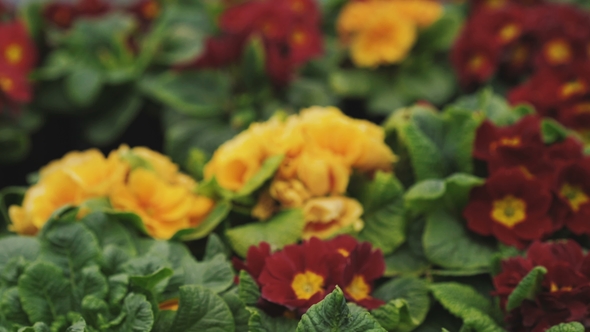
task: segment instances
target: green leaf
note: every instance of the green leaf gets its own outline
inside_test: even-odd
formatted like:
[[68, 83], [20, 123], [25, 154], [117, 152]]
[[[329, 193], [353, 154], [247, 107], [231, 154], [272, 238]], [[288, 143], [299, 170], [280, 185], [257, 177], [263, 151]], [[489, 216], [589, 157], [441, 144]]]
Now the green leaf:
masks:
[[87, 107], [95, 101], [101, 90], [103, 83], [103, 78], [99, 69], [88, 66], [76, 61], [74, 65], [75, 69], [70, 71], [70, 72], [65, 78], [66, 91], [71, 100], [79, 107]]
[[341, 70], [336, 70], [331, 73], [329, 78], [330, 86], [336, 95], [348, 97], [367, 97], [377, 84], [378, 86], [378, 77], [371, 71], [360, 69], [339, 69]]
[[152, 330], [152, 332], [167, 332], [171, 331], [176, 314], [176, 312], [174, 311], [167, 310], [163, 311], [160, 311], [157, 319]]
[[430, 52], [443, 51], [448, 51], [455, 40], [464, 22], [463, 15], [455, 6], [445, 6], [443, 16], [423, 31], [420, 34], [417, 42], [415, 48], [421, 51], [425, 50]]
[[461, 270], [476, 270], [489, 269], [491, 260], [494, 253], [493, 247], [485, 242], [481, 237], [470, 233], [466, 228], [465, 224], [450, 215], [446, 212], [439, 210], [428, 215], [425, 230], [423, 236], [424, 253], [432, 263], [439, 265], [448, 269]]
[[236, 293], [234, 288], [234, 292], [227, 292], [221, 295], [222, 298], [228, 306], [232, 314], [234, 320], [235, 332], [248, 332], [248, 324], [250, 317], [250, 312], [246, 308], [244, 304]]
[[19, 295], [18, 287], [11, 287], [0, 293], [1, 294], [0, 301], [0, 320], [3, 316], [3, 318], [10, 322], [14, 324], [19, 324], [23, 326], [30, 325], [30, 322], [27, 314], [24, 310]]
[[256, 306], [261, 296], [261, 292], [256, 282], [249, 273], [242, 269], [239, 274], [238, 295], [242, 302], [249, 306]]
[[25, 327], [18, 330], [18, 332], [50, 332], [50, 328], [44, 323], [42, 322], [37, 322], [31, 327]]
[[402, 66], [396, 74], [394, 80], [401, 82], [399, 85], [401, 92], [408, 101], [413, 102], [421, 100], [425, 100], [437, 105], [445, 104], [453, 95], [457, 90], [457, 83], [452, 68], [447, 64], [442, 64], [434, 62], [432, 58], [414, 58], [411, 66]]
[[494, 94], [491, 88], [484, 88], [475, 94], [470, 96], [465, 96], [458, 99], [453, 105], [453, 106], [476, 112], [482, 112], [485, 117], [497, 125], [502, 126], [509, 125], [517, 121], [522, 116], [515, 111], [517, 108], [512, 109], [505, 99], [502, 96]]
[[85, 216], [81, 221], [85, 226], [93, 232], [99, 242], [99, 244], [103, 249], [109, 245], [113, 245], [131, 255], [137, 255], [136, 250], [133, 244], [133, 238], [128, 230], [112, 215], [102, 212], [94, 212]]
[[305, 108], [313, 106], [328, 106], [336, 104], [336, 99], [327, 83], [319, 80], [306, 77], [299, 77], [288, 86], [287, 97], [290, 105], [297, 109], [301, 108]]
[[86, 326], [87, 327], [86, 323], [84, 319], [80, 317], [74, 324], [67, 328], [66, 332], [87, 332]]
[[203, 259], [204, 261], [211, 260], [219, 254], [223, 254], [227, 258], [229, 254], [229, 249], [225, 245], [217, 234], [212, 233], [208, 238]]
[[145, 295], [130, 293], [125, 298], [122, 310], [125, 314], [125, 318], [120, 326], [118, 331], [122, 332], [133, 331], [141, 332], [145, 331], [146, 332], [151, 331], [154, 321], [153, 313], [150, 302], [147, 301]]
[[181, 230], [176, 233], [172, 238], [172, 240], [176, 240], [187, 241], [199, 239], [203, 238], [210, 234], [227, 216], [231, 209], [231, 204], [227, 201], [218, 201], [212, 211], [208, 215], [198, 226], [193, 228]]
[[387, 302], [398, 299], [406, 301], [408, 311], [411, 319], [401, 320], [396, 331], [405, 332], [410, 331], [423, 322], [430, 308], [430, 300], [429, 295], [428, 282], [424, 280], [412, 277], [400, 277], [389, 281], [379, 287], [374, 291], [373, 296]]
[[523, 300], [528, 299], [533, 300], [541, 289], [542, 284], [544, 277], [547, 272], [546, 268], [541, 266], [537, 266], [530, 271], [519, 283], [518, 285], [508, 297], [508, 301], [506, 305], [506, 310], [510, 311], [520, 306]]
[[165, 105], [179, 112], [192, 116], [201, 118], [219, 116], [230, 97], [231, 82], [229, 76], [217, 71], [200, 71], [178, 73], [172, 72], [168, 72], [155, 76], [146, 76], [139, 81], [139, 85], [145, 95], [154, 98]]
[[184, 274], [185, 280], [184, 284], [191, 284], [200, 285], [215, 293], [219, 293], [225, 290], [232, 285], [234, 276], [231, 265], [227, 260], [224, 254], [218, 254], [208, 261], [198, 262], [186, 260], [184, 264]]
[[29, 266], [19, 280], [18, 287], [18, 291], [23, 308], [31, 321], [51, 323], [60, 315], [68, 314], [72, 307], [71, 300], [72, 292], [70, 284], [63, 274], [61, 269], [53, 264], [43, 261], [38, 261]]
[[405, 224], [403, 202], [403, 187], [399, 181], [390, 173], [377, 172], [371, 182], [367, 181], [363, 183], [355, 188], [350, 190], [351, 195], [356, 198], [362, 204], [364, 211], [362, 218], [363, 218], [365, 225], [361, 232], [358, 234], [358, 238], [363, 241], [369, 241], [376, 247], [381, 249], [385, 255], [390, 253], [402, 244], [405, 239]]
[[503, 331], [489, 315], [493, 315], [493, 310], [491, 302], [482, 296], [469, 286], [463, 285], [456, 283], [442, 283], [430, 285], [431, 290], [434, 297], [450, 312], [454, 315], [463, 319], [465, 324], [461, 330], [487, 332], [499, 332]]
[[395, 299], [397, 300], [392, 300], [380, 307], [371, 311], [371, 313], [376, 320], [385, 330], [390, 331], [396, 330], [400, 323], [404, 325], [416, 325], [420, 323], [413, 321], [413, 320], [409, 312], [408, 306], [405, 301], [400, 299]]
[[148, 275], [142, 276], [130, 276], [129, 281], [134, 285], [146, 290], [151, 291], [153, 290], [155, 286], [168, 278], [173, 275], [173, 270], [169, 268], [164, 267]]
[[567, 137], [569, 133], [567, 129], [556, 121], [552, 119], [543, 119], [541, 125], [541, 132], [544, 144], [552, 144], [563, 140]]
[[84, 120], [82, 124], [84, 137], [93, 145], [103, 146], [111, 143], [119, 137], [127, 128], [135, 118], [141, 109], [142, 101], [139, 95], [130, 91], [128, 94], [117, 99], [113, 100], [114, 104], [109, 105], [109, 109], [103, 110]]
[[187, 170], [188, 174], [192, 176], [195, 180], [199, 181], [203, 180], [204, 176], [203, 171], [204, 173], [204, 168], [207, 163], [209, 159], [208, 153], [207, 153], [201, 149], [197, 148], [191, 148], [188, 152], [188, 156], [184, 168]]
[[380, 331], [387, 331], [382, 328], [376, 320], [371, 316], [369, 312], [355, 305], [347, 305], [342, 291], [338, 286], [334, 291], [326, 296], [322, 301], [311, 306], [308, 310], [302, 317], [297, 327], [297, 332], [330, 331], [371, 331], [375, 332]]
[[249, 195], [260, 187], [275, 174], [280, 165], [284, 158], [284, 155], [276, 155], [266, 159], [263, 163], [260, 168], [244, 185], [236, 194], [237, 197], [241, 197]]
[[127, 295], [129, 282], [129, 278], [127, 274], [117, 274], [109, 277], [108, 280], [109, 289], [108, 300], [109, 304], [116, 305], [120, 303], [125, 297]]
[[157, 57], [158, 62], [169, 65], [174, 64], [188, 62], [195, 59], [201, 54], [204, 49], [204, 45], [207, 34], [205, 30], [209, 23], [206, 14], [184, 6], [172, 5], [167, 5], [165, 9], [158, 21], [162, 25], [157, 27], [162, 31], [160, 38], [161, 43]]
[[227, 304], [218, 296], [211, 291], [201, 286], [191, 285], [180, 287], [180, 293], [179, 306], [176, 317], [173, 324], [173, 329], [169, 332], [186, 332], [209, 331], [231, 332], [235, 331], [233, 316]]
[[7, 227], [11, 222], [9, 217], [8, 210], [11, 205], [19, 205], [22, 203], [27, 187], [6, 187], [0, 190], [0, 232], [6, 231]]
[[280, 212], [267, 221], [252, 223], [242, 226], [235, 227], [227, 230], [226, 235], [233, 249], [240, 256], [245, 257], [250, 246], [257, 245], [263, 241], [268, 242], [273, 249], [280, 249], [286, 245], [296, 243], [301, 237], [304, 225], [304, 217], [301, 209], [291, 209]]
[[558, 325], [552, 327], [547, 330], [547, 332], [584, 332], [585, 330], [584, 326], [581, 323], [577, 322], [571, 322], [569, 323], [562, 323]]
[[420, 275], [428, 269], [430, 265], [427, 259], [422, 255], [418, 254], [411, 248], [409, 244], [405, 243], [392, 253], [385, 257], [386, 270], [385, 273], [386, 276], [406, 275]]
[[23, 129], [8, 125], [0, 125], [0, 165], [6, 163], [6, 164], [18, 162], [24, 159], [30, 151], [31, 145], [31, 140], [28, 133]]
[[28, 261], [32, 261], [35, 260], [39, 253], [40, 245], [38, 239], [34, 237], [14, 236], [7, 236], [0, 239], [0, 271], [4, 270], [6, 264], [12, 259], [17, 257], [21, 257]]
[[295, 332], [297, 328], [298, 322], [297, 320], [283, 317], [271, 317], [267, 315], [261, 310], [254, 307], [245, 307], [250, 313], [250, 318], [248, 324], [249, 332], [274, 332], [278, 331], [285, 332]]
[[94, 265], [83, 268], [80, 273], [79, 280], [77, 280], [77, 284], [78, 290], [81, 295], [80, 298], [89, 295], [95, 296], [96, 298], [103, 299], [107, 296], [108, 290], [108, 286], [106, 278], [101, 273], [98, 266]]

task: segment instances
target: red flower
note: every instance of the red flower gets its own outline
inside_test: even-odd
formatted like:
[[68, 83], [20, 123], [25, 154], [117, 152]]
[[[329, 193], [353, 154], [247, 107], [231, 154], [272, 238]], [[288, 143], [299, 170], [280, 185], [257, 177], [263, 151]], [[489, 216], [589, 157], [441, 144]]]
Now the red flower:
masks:
[[348, 257], [349, 261], [344, 270], [342, 284], [345, 297], [368, 309], [375, 309], [386, 303], [384, 301], [371, 297], [374, 281], [382, 277], [385, 270], [385, 265], [382, 253], [379, 249], [373, 251], [372, 247], [368, 242], [358, 244]]
[[583, 156], [583, 151], [584, 147], [582, 143], [578, 140], [572, 137], [568, 137], [561, 142], [552, 144], [552, 145], [546, 148], [547, 156], [556, 166], [560, 166], [567, 163], [581, 159]]
[[0, 65], [8, 67], [14, 68], [24, 74], [31, 70], [34, 66], [37, 57], [35, 45], [29, 36], [25, 25], [19, 21], [15, 21], [0, 25]]
[[13, 67], [9, 67], [5, 65], [0, 65], [0, 108], [1, 110], [3, 98], [5, 103], [12, 106], [16, 104], [26, 103], [31, 101], [32, 95], [31, 87], [25, 75]]
[[71, 27], [72, 24], [75, 18], [78, 14], [77, 8], [74, 5], [65, 3], [51, 3], [44, 7], [43, 15], [47, 21], [52, 23], [61, 28], [65, 29]]
[[104, 14], [110, 11], [112, 7], [108, 3], [103, 0], [79, 0], [76, 5], [78, 13], [84, 16], [92, 17], [96, 17]]
[[540, 292], [534, 300], [524, 300], [521, 306], [511, 311], [506, 318], [507, 323], [510, 331], [544, 331], [549, 327], [560, 323], [576, 321], [581, 322], [588, 326], [590, 314], [590, 257], [583, 254], [581, 247], [573, 241], [569, 241], [543, 243], [537, 242], [533, 243], [528, 250], [526, 258], [511, 258], [502, 262], [502, 272], [494, 277], [495, 295], [499, 295], [503, 309], [508, 297], [525, 275], [535, 266], [544, 266], [547, 270]]
[[246, 36], [226, 34], [216, 37], [209, 37], [205, 44], [205, 49], [201, 55], [196, 59], [186, 64], [180, 64], [175, 67], [179, 69], [202, 68], [220, 68], [237, 61], [240, 57], [246, 40]]
[[160, 4], [155, 0], [140, 0], [130, 7], [129, 11], [135, 14], [139, 19], [141, 21], [145, 23], [150, 22], [157, 18], [161, 11]]
[[275, 253], [266, 259], [266, 264], [259, 278], [262, 288], [262, 297], [271, 302], [285, 306], [292, 310], [297, 309], [305, 311], [312, 305], [320, 301], [330, 292], [334, 289], [338, 275], [337, 270], [342, 263], [343, 257], [339, 254], [330, 250], [322, 241], [315, 237], [301, 245], [288, 245], [282, 251]]
[[546, 185], [540, 180], [528, 177], [520, 169], [501, 169], [488, 178], [483, 186], [474, 188], [470, 194], [470, 201], [463, 213], [469, 229], [481, 235], [487, 236], [493, 235], [501, 242], [521, 249], [534, 240], [538, 240], [554, 231], [555, 227], [547, 214], [552, 200], [551, 194]]
[[576, 234], [590, 234], [590, 159], [585, 158], [561, 167], [556, 177], [554, 189], [557, 195], [556, 213], [559, 220], [563, 221], [568, 228]]
[[233, 266], [238, 272], [242, 270], [246, 271], [252, 276], [254, 280], [258, 282], [258, 279], [265, 265], [266, 258], [271, 256], [271, 250], [270, 245], [266, 242], [261, 242], [258, 247], [252, 245], [248, 250], [246, 258], [246, 262], [243, 262], [239, 259], [235, 257], [232, 260]]
[[451, 52], [451, 61], [459, 77], [459, 81], [464, 88], [471, 89], [491, 78], [498, 66], [500, 58], [501, 48], [497, 45], [493, 43], [488, 43], [485, 37], [470, 34], [469, 31], [476, 23], [470, 20], [463, 29], [463, 31], [456, 41]]
[[344, 257], [349, 257], [352, 251], [356, 248], [359, 243], [355, 238], [349, 235], [341, 235], [325, 242], [330, 248], [330, 250], [335, 251], [339, 253]]

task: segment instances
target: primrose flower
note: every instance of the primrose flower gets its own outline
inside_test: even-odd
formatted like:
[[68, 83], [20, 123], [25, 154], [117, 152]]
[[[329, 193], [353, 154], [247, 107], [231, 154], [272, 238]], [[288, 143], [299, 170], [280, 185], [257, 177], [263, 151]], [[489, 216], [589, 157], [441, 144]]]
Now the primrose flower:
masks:
[[552, 196], [547, 184], [540, 180], [528, 177], [519, 169], [502, 169], [491, 175], [483, 186], [472, 189], [469, 202], [463, 213], [469, 229], [481, 235], [487, 236], [494, 235], [500, 242], [523, 249], [530, 242], [540, 239], [556, 230], [561, 225], [554, 225], [548, 213], [552, 200]]

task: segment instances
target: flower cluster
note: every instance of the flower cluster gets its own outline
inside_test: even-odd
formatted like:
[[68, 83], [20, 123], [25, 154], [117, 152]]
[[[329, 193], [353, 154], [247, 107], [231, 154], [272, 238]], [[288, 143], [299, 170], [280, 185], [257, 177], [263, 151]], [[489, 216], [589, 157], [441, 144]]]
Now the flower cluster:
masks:
[[200, 68], [215, 67], [221, 67], [238, 60], [247, 41], [253, 38], [258, 38], [262, 41], [265, 57], [265, 64], [267, 73], [274, 83], [279, 86], [287, 84], [292, 78], [294, 70], [311, 59], [321, 54], [323, 50], [323, 41], [320, 26], [321, 15], [315, 0], [249, 0], [229, 7], [222, 13], [219, 19], [219, 23], [222, 33], [218, 36], [212, 37], [207, 41], [205, 52], [189, 66]]
[[26, 103], [30, 101], [32, 97], [32, 89], [28, 80], [28, 75], [35, 65], [37, 58], [36, 48], [28, 33], [27, 29], [21, 21], [16, 20], [7, 22], [0, 22], [0, 113], [4, 107], [13, 108], [19, 104]]
[[508, 259], [502, 262], [502, 272], [494, 277], [495, 295], [500, 297], [501, 306], [505, 308], [509, 296], [524, 277], [536, 266], [543, 266], [548, 270], [544, 278], [541, 289], [534, 299], [525, 299], [520, 306], [509, 312], [505, 319], [508, 326], [509, 331], [525, 332], [532, 331], [545, 331], [550, 327], [565, 322], [580, 322], [587, 326], [590, 316], [590, 256], [583, 253], [582, 248], [572, 240], [545, 243], [537, 242], [533, 243], [528, 250], [526, 257], [516, 257]]
[[359, 67], [376, 67], [380, 65], [394, 64], [400, 62], [406, 58], [415, 42], [417, 37], [417, 29], [428, 27], [442, 15], [442, 7], [439, 3], [427, 0], [411, 1], [390, 0], [392, 1], [370, 0], [368, 1], [350, 1], [341, 11], [337, 24], [337, 29], [342, 41], [350, 46], [351, 58], [355, 65]]
[[333, 107], [312, 107], [285, 119], [274, 118], [264, 123], [254, 123], [248, 129], [220, 147], [205, 168], [205, 178], [214, 177], [223, 188], [238, 192], [260, 169], [265, 161], [272, 156], [283, 155], [284, 158], [269, 186], [260, 197], [260, 204], [253, 209], [253, 214], [261, 219], [265, 219], [271, 216], [276, 208], [303, 208], [306, 221], [304, 238], [315, 236], [326, 238], [345, 228], [352, 228], [358, 231], [364, 226], [361, 217], [363, 210], [361, 205], [355, 200], [344, 196], [353, 170], [369, 173], [379, 170], [390, 172], [396, 157], [384, 141], [384, 133], [382, 128], [367, 121], [351, 119]]
[[284, 314], [285, 310], [293, 311], [298, 315], [302, 314], [312, 305], [320, 301], [337, 286], [341, 287], [347, 299], [369, 309], [380, 307], [384, 302], [371, 296], [374, 281], [381, 277], [385, 270], [385, 263], [380, 249], [374, 250], [369, 242], [358, 243], [352, 236], [343, 235], [328, 241], [322, 241], [314, 237], [298, 245], [288, 245], [281, 251], [271, 253], [271, 249], [268, 243], [263, 242], [257, 247], [250, 247], [245, 263], [234, 258], [234, 265], [237, 270], [246, 270], [257, 282], [261, 289], [261, 299], [258, 305], [272, 314]]
[[130, 148], [124, 145], [117, 150], [113, 151], [106, 157], [99, 151], [94, 149], [81, 152], [72, 152], [42, 168], [39, 173], [39, 181], [26, 192], [22, 206], [11, 205], [9, 212], [13, 232], [34, 235], [42, 228], [54, 211], [63, 206], [72, 205], [80, 205], [91, 199], [108, 197], [114, 210], [133, 212], [140, 216], [152, 237], [168, 239], [179, 230], [197, 226], [201, 223], [215, 204], [211, 199], [194, 194], [197, 184], [188, 176], [178, 172], [178, 166], [172, 163], [167, 157], [143, 147]]
[[497, 127], [487, 120], [478, 128], [475, 144], [474, 157], [486, 162], [490, 176], [484, 185], [473, 189], [471, 193], [470, 201], [464, 212], [470, 229], [481, 235], [493, 235], [506, 244], [522, 248], [532, 241], [541, 239], [555, 232], [564, 226], [576, 234], [590, 234], [590, 225], [587, 221], [590, 216], [590, 183], [587, 179], [590, 175], [590, 157], [583, 157], [582, 144], [573, 138], [567, 138], [561, 142], [546, 146], [541, 139], [540, 119], [535, 116], [526, 116], [514, 125], [503, 127]]
[[525, 75], [531, 75], [524, 83], [512, 89], [508, 94], [510, 103], [527, 103], [533, 105], [539, 114], [555, 118], [567, 126], [586, 133], [590, 127], [587, 113], [590, 106], [590, 54], [587, 49], [590, 44], [590, 14], [570, 5], [546, 4], [527, 6], [514, 3], [492, 8], [483, 6], [472, 15], [453, 49], [452, 59], [462, 84], [469, 89], [488, 80], [497, 72], [508, 81], [520, 82]]
[[160, 11], [160, 4], [155, 0], [139, 0], [135, 1], [129, 6], [124, 8], [116, 7], [110, 2], [105, 0], [78, 0], [72, 3], [70, 2], [53, 2], [46, 5], [43, 13], [46, 20], [55, 26], [64, 29], [71, 27], [76, 19], [86, 17], [97, 17], [108, 13], [115, 9], [123, 9], [134, 14], [141, 21], [148, 22], [156, 18]]

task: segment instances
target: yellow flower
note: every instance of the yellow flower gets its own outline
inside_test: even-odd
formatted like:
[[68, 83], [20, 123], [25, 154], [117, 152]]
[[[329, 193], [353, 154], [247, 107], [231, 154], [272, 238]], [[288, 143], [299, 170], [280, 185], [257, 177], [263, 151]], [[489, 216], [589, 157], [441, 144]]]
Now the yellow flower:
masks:
[[209, 212], [213, 205], [209, 199], [203, 198], [196, 199], [184, 186], [171, 184], [159, 177], [157, 173], [143, 168], [137, 168], [129, 174], [128, 182], [115, 187], [110, 196], [110, 201], [114, 208], [118, 210], [134, 212], [140, 216], [149, 232], [154, 238], [169, 239], [179, 230], [195, 226], [193, 222]]
[[271, 183], [270, 190], [270, 196], [280, 202], [282, 207], [291, 208], [302, 207], [303, 205], [311, 196], [309, 192], [302, 182], [296, 179], [292, 179], [288, 180], [275, 180]]
[[349, 2], [340, 13], [337, 24], [337, 29], [343, 42], [350, 46], [352, 60], [358, 67], [375, 67], [380, 65], [397, 63], [406, 58], [417, 37], [417, 29], [429, 26], [442, 15], [442, 6], [436, 2], [425, 0], [371, 0], [362, 2]]
[[313, 196], [323, 196], [329, 194], [341, 194], [345, 192], [347, 187], [351, 171], [340, 157], [333, 154], [328, 151], [321, 153], [310, 149], [303, 152], [299, 158], [297, 170], [297, 176]]
[[330, 197], [313, 198], [306, 203], [303, 209], [306, 224], [304, 230], [303, 238], [308, 239], [314, 236], [324, 239], [329, 238], [345, 228], [350, 227], [357, 232], [363, 228], [364, 224], [360, 217], [363, 212], [363, 207], [359, 202], [353, 199], [341, 196], [334, 196]]
[[23, 201], [22, 206], [13, 205], [9, 207], [9, 214], [12, 224], [10, 227], [11, 230], [20, 234], [34, 235], [39, 231], [57, 209], [67, 205], [77, 205], [89, 198], [82, 186], [66, 173], [57, 171], [45, 174], [39, 182], [31, 187], [25, 194]]
[[61, 159], [51, 162], [40, 170], [39, 176], [39, 181], [43, 181], [47, 177], [59, 172], [66, 174], [82, 188], [88, 197], [94, 197], [105, 196], [114, 185], [123, 182], [128, 169], [127, 165], [114, 156], [109, 156], [107, 159], [98, 149], [92, 149], [81, 152], [77, 151], [68, 153]]
[[157, 173], [159, 177], [171, 183], [176, 183], [179, 169], [177, 165], [172, 162], [168, 157], [145, 147], [139, 147], [129, 148], [127, 144], [122, 144], [118, 149], [111, 152], [109, 158], [112, 156], [124, 161], [132, 167], [147, 167]]
[[271, 196], [268, 190], [265, 190], [259, 195], [257, 204], [253, 208], [251, 212], [252, 216], [260, 220], [267, 220], [276, 212], [278, 207], [275, 200]]

